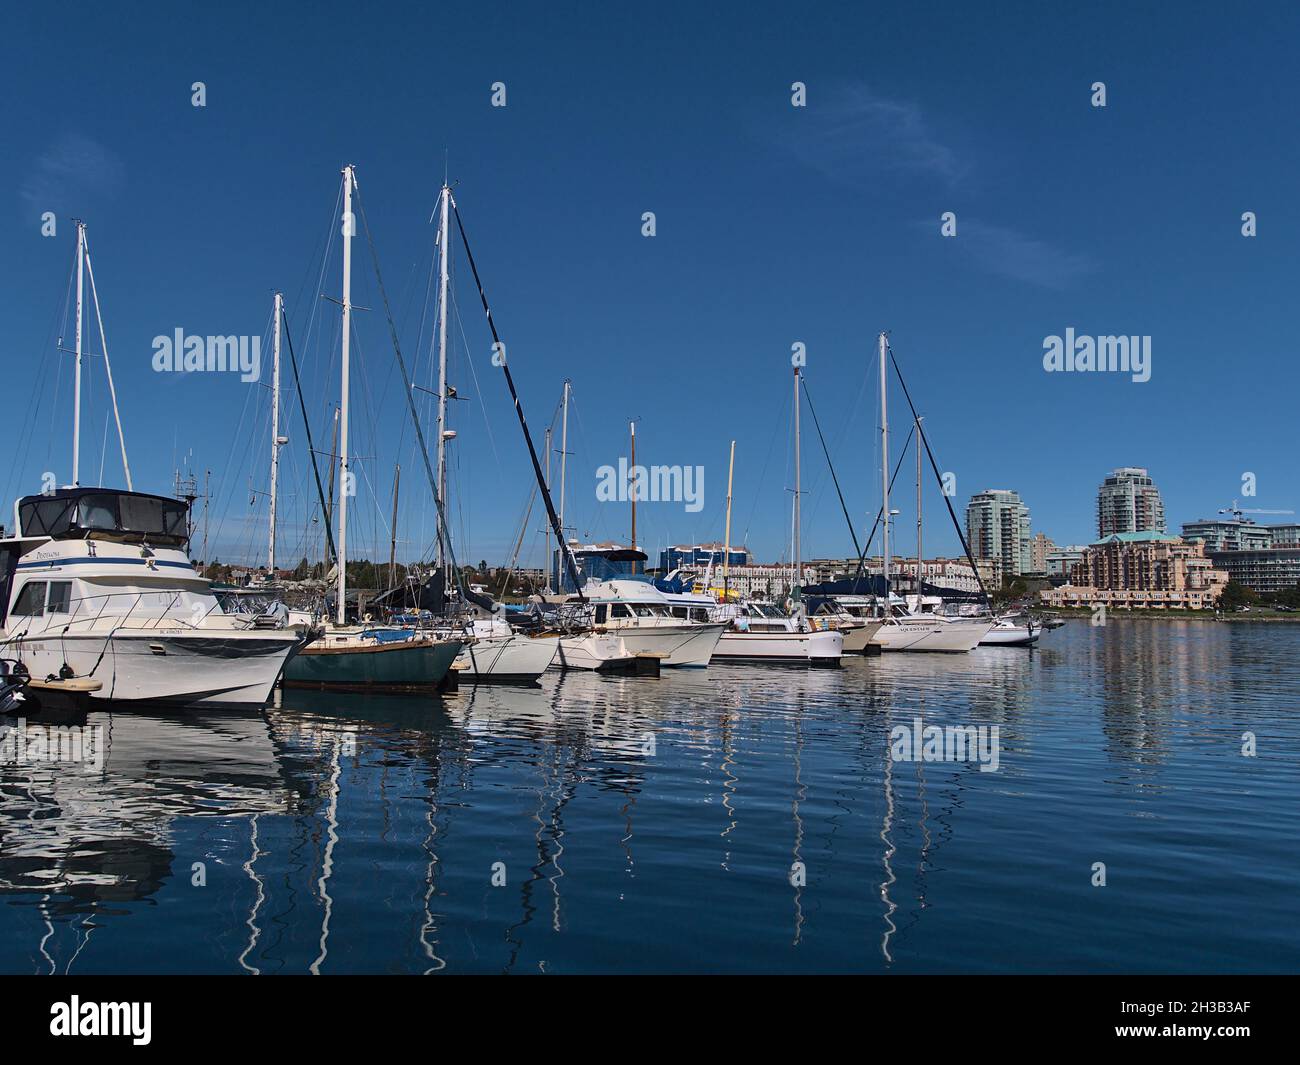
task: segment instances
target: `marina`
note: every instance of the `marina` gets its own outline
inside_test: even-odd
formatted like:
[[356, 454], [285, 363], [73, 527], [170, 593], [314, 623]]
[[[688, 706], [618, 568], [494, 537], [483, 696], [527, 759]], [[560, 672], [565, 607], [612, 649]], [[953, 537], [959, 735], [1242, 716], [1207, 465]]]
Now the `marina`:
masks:
[[[373, 1018], [441, 1017], [484, 986], [455, 978], [433, 1009], [422, 983], [370, 976], [586, 978], [666, 1015], [672, 977], [710, 978], [790, 1017], [791, 976], [855, 977], [867, 1003], [850, 1018], [928, 1037], [941, 1017], [1012, 1052], [1164, 1040], [1246, 1044], [1290, 1033], [1285, 978], [1300, 970], [1295, 827], [1300, 771], [1300, 482], [1291, 430], [1300, 364], [1291, 354], [1295, 155], [1274, 117], [1300, 108], [1300, 7], [1183, 5], [1176, 15], [1108, 0], [1086, 5], [614, 5], [158, 5], [55, 0], [6, 12], [8, 210], [0, 219], [0, 355], [6, 416], [0, 482], [0, 961], [15, 1048], [247, 1054], [268, 996], [248, 976], [332, 977], [276, 983], [305, 1018], [303, 1049], [374, 1053]], [[529, 980], [507, 999], [509, 1052], [563, 1015], [555, 984]], [[627, 1009], [603, 1012], [627, 1043]]]

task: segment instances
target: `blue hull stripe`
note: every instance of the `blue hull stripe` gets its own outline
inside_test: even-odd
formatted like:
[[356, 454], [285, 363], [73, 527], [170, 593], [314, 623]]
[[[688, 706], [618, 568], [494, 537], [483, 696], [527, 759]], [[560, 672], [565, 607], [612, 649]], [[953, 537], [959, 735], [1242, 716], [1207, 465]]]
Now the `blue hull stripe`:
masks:
[[[148, 566], [148, 559], [140, 559], [108, 557], [88, 557], [83, 559], [47, 561], [19, 562], [16, 569], [55, 569], [71, 566], [78, 566], [102, 564], [118, 564]], [[155, 567], [165, 567], [185, 569], [197, 574], [191, 564], [164, 560], [155, 560]]]

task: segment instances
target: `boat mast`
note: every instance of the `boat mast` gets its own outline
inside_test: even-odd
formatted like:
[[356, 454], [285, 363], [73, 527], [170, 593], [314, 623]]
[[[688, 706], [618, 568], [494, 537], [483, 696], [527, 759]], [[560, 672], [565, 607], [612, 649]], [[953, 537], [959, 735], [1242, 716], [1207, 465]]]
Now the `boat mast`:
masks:
[[397, 519], [400, 478], [400, 464], [396, 464], [394, 478], [390, 546], [389, 583], [390, 589], [395, 587], [395, 552], [397, 537], [396, 523]]
[[802, 583], [801, 546], [800, 534], [801, 530], [800, 491], [801, 484], [799, 400], [800, 380], [800, 368], [794, 366], [794, 454], [795, 472], [793, 549], [794, 557], [794, 581], [793, 598], [798, 602]]
[[734, 466], [735, 440], [731, 440], [726, 505], [725, 534], [723, 568], [723, 578], [724, 602], [727, 598], [728, 590], [730, 545], [732, 493]]
[[559, 528], [561, 539], [559, 546], [560, 551], [567, 551], [567, 535], [565, 531], [565, 512], [567, 457], [567, 424], [569, 403], [571, 388], [571, 380], [565, 379], [563, 387], [560, 480], [559, 517]]
[[920, 419], [918, 415], [915, 419], [917, 441], [916, 446], [917, 539], [917, 562], [915, 584], [916, 594], [919, 596], [923, 594], [921, 573], [922, 545], [922, 456]]
[[[447, 366], [447, 308], [449, 273], [449, 244], [448, 215], [449, 187], [444, 184], [440, 194], [440, 215], [438, 239], [440, 250], [439, 293], [439, 357], [437, 471], [437, 478], [439, 498], [446, 501], [446, 410], [447, 388], [446, 374]], [[442, 509], [438, 513], [437, 558], [439, 570], [444, 569], [446, 564], [443, 544]]]
[[338, 516], [337, 601], [336, 621], [340, 626], [346, 623], [346, 543], [347, 503], [349, 492], [348, 434], [351, 304], [350, 299], [351, 277], [351, 243], [355, 226], [352, 213], [352, 194], [355, 181], [353, 165], [348, 165], [342, 170], [344, 199], [343, 224], [343, 266], [341, 368], [341, 395], [339, 445], [339, 457], [340, 490]]
[[882, 571], [886, 600], [886, 615], [888, 615], [889, 593], [890, 558], [889, 528], [890, 524], [889, 493], [889, 436], [887, 410], [887, 385], [886, 362], [887, 342], [885, 332], [880, 332], [879, 337], [879, 368], [881, 403], [882, 491]]
[[[548, 492], [551, 485], [552, 428], [548, 427], [545, 431], [545, 446], [546, 457], [545, 472], [545, 482]], [[550, 547], [551, 530], [548, 524], [544, 529], [545, 541], [546, 579], [545, 588], [551, 591], [552, 553]]]
[[276, 562], [276, 518], [279, 451], [282, 442], [279, 431], [280, 390], [281, 321], [283, 306], [283, 295], [276, 291], [274, 298], [273, 366], [272, 383], [272, 409], [268, 563], [268, 578], [274, 581]]
[[79, 456], [80, 436], [83, 336], [83, 304], [85, 237], [85, 223], [77, 219], [76, 223], [77, 237], [76, 262], [77, 282], [75, 321], [75, 359], [74, 414], [72, 468], [72, 483], [74, 487], [79, 485]]

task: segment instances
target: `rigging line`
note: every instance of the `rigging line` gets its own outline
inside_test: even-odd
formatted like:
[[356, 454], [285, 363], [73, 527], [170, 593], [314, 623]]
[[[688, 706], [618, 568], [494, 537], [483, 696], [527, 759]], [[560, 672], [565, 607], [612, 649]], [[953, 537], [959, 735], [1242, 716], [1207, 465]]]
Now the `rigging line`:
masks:
[[361, 198], [361, 194], [354, 175], [353, 181], [357, 194], [357, 201], [376, 275], [377, 286], [382, 300], [391, 335], [394, 351], [403, 380], [405, 397], [419, 443], [424, 467], [440, 520], [439, 534], [455, 575], [457, 587], [464, 593], [462, 575], [451, 545], [448, 522], [437, 479], [432, 467], [414, 399], [412, 385], [400, 347], [399, 339], [389, 306], [387, 294], [383, 284], [377, 253]]
[[[101, 345], [112, 408], [118, 434], [127, 490], [132, 491], [132, 482], [122, 426], [107, 348], [106, 336], [89, 249], [83, 234], [82, 240], [85, 247], [85, 260], [92, 298], [94, 303]], [[103, 458], [101, 453], [101, 467]]]
[[[883, 516], [883, 504], [882, 502], [870, 532], [860, 552], [856, 571], [853, 580], [857, 581], [863, 575], [866, 553], [870, 548]], [[889, 486], [892, 492], [894, 483], [900, 471], [909, 446], [915, 433], [915, 424], [909, 430], [908, 436], [905, 440], [898, 459], [890, 479]]]
[[474, 387], [479, 403], [490, 444], [499, 474], [501, 467], [501, 463], [483, 396], [483, 390], [478, 378], [473, 359], [468, 356], [469, 346], [458, 304], [453, 293], [451, 297], [451, 303], [466, 354], [465, 362], [469, 365], [474, 383]]
[[[286, 343], [290, 358], [295, 387], [303, 420], [307, 445], [323, 519], [328, 510], [326, 505], [316, 452], [312, 437], [310, 421], [308, 417], [300, 382], [298, 366], [290, 333], [288, 319], [282, 304], [282, 314]], [[326, 560], [327, 564], [332, 560], [338, 558], [329, 521], [322, 520], [329, 549], [329, 556]]]
[[891, 345], [885, 342], [890, 354], [890, 359], [911, 411], [915, 423], [919, 429], [919, 440], [923, 444], [952, 521], [968, 561], [979, 585], [981, 593], [987, 604], [990, 599], [975, 562], [967, 540], [959, 524], [949, 495], [942, 491], [943, 479], [923, 428], [919, 428], [919, 417], [910, 395]]
[[494, 352], [501, 354], [501, 365], [527, 445], [538, 485], [542, 493], [551, 525], [557, 536], [557, 541], [580, 602], [586, 602], [575, 560], [568, 550], [549, 491], [546, 487], [542, 469], [504, 353], [504, 347], [501, 343], [472, 254], [458, 206], [452, 198], [452, 206], [456, 216], [458, 228], [494, 341]]
[[[754, 493], [751, 505], [751, 510], [747, 518], [742, 540], [742, 545], [747, 544], [758, 501], [758, 493]], [[769, 434], [769, 448], [757, 483], [761, 485], [765, 479], [775, 444], [776, 434]], [[780, 401], [779, 409], [782, 413], [777, 417], [785, 417], [788, 410], [784, 396]]]
[[801, 375], [803, 390], [814, 425], [825, 455], [832, 480], [847, 524], [853, 541], [855, 551], [860, 557], [861, 551], [849, 512], [836, 475], [828, 448], [821, 429], [808, 389], [806, 376]]

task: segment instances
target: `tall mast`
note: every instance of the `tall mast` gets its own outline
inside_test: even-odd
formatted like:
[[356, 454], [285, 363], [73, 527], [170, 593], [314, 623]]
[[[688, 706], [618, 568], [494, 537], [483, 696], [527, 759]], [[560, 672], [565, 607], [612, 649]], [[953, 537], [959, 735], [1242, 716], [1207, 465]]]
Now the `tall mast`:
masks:
[[276, 563], [276, 517], [279, 452], [281, 444], [279, 429], [280, 389], [281, 322], [283, 310], [283, 295], [276, 291], [274, 298], [274, 315], [273, 354], [271, 448], [268, 559], [268, 577], [274, 580]]
[[352, 194], [355, 181], [353, 165], [348, 165], [342, 170], [344, 199], [343, 226], [343, 273], [342, 308], [340, 441], [339, 456], [340, 490], [338, 515], [337, 602], [336, 620], [339, 625], [345, 624], [346, 612], [346, 547], [347, 503], [349, 492], [348, 429], [349, 410], [351, 250], [352, 237], [355, 226], [352, 213]]
[[[551, 532], [549, 524], [544, 528], [545, 540], [545, 566], [546, 580], [545, 589], [553, 590], [551, 575], [553, 569], [550, 545]], [[545, 431], [545, 450], [546, 454], [545, 473], [545, 482], [548, 492], [551, 484], [552, 429], [548, 427]]]
[[562, 539], [566, 536], [565, 529], [566, 471], [567, 465], [567, 423], [571, 382], [566, 378], [563, 388], [561, 450], [560, 485], [559, 514], [559, 523], [562, 540], [560, 547], [562, 551], [567, 549], [567, 540]]
[[[446, 444], [447, 354], [447, 308], [449, 273], [449, 232], [448, 228], [449, 206], [449, 187], [444, 185], [440, 194], [440, 215], [438, 241], [440, 250], [439, 289], [439, 370], [438, 403], [437, 477], [439, 498], [446, 504], [446, 469], [445, 448]], [[443, 543], [442, 514], [440, 509], [438, 516], [437, 557], [439, 569], [443, 568], [445, 563]]]
[[396, 523], [397, 519], [400, 478], [400, 464], [395, 465], [390, 542], [389, 588], [395, 587], [395, 552], [397, 537]]
[[799, 400], [800, 370], [797, 365], [794, 369], [794, 452], [795, 474], [793, 548], [794, 558], [794, 585], [793, 596], [797, 601], [800, 597], [800, 591], [802, 584], [801, 550], [801, 530], [800, 493], [801, 484], [800, 441], [800, 404]]
[[734, 465], [735, 440], [731, 440], [730, 451], [726, 508], [723, 573], [724, 602], [727, 596], [729, 568], [732, 492]]
[[916, 432], [916, 481], [917, 563], [915, 579], [916, 593], [919, 597], [923, 593], [921, 572], [922, 558], [922, 467], [921, 420], [919, 416], [915, 418]]
[[82, 372], [83, 304], [85, 241], [85, 225], [79, 219], [76, 223], [77, 237], [76, 266], [77, 278], [76, 308], [75, 315], [75, 359], [74, 414], [72, 468], [72, 482], [74, 486], [79, 485], [79, 460]]
[[890, 551], [889, 534], [890, 520], [889, 497], [889, 438], [887, 408], [887, 385], [886, 362], [887, 342], [885, 332], [880, 332], [879, 337], [879, 370], [881, 405], [882, 491], [882, 571], [886, 597], [886, 613], [888, 613], [889, 580], [890, 572]]

